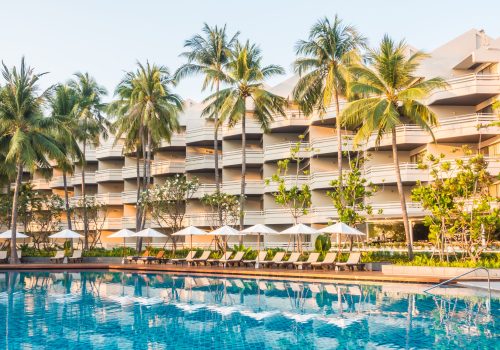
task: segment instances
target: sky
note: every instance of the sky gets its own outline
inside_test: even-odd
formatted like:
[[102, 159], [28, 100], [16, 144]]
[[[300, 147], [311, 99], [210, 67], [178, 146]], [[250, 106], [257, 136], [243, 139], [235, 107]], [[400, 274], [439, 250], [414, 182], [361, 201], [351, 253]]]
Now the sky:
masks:
[[[494, 38], [500, 37], [500, 0], [476, 0], [472, 3], [464, 0], [422, 0], [410, 2], [401, 0], [370, 1], [366, 0], [349, 1], [325, 0], [163, 0], [80, 0], [0, 0], [0, 58], [7, 66], [18, 65], [22, 56], [39, 72], [50, 72], [42, 78], [41, 87], [69, 80], [76, 71], [88, 72], [109, 91], [108, 101], [125, 71], [134, 69], [136, 61], [146, 61], [167, 66], [172, 72], [184, 62], [179, 56], [183, 49], [184, 41], [199, 32], [205, 22], [211, 25], [227, 25], [229, 32], [241, 31], [240, 38], [256, 43], [261, 47], [265, 64], [278, 64], [286, 68], [287, 74], [269, 81], [270, 85], [276, 84], [292, 75], [291, 64], [295, 58], [294, 45], [297, 40], [307, 38], [309, 28], [319, 19], [326, 16], [332, 19], [336, 13], [346, 23], [354, 25], [368, 39], [371, 46], [375, 46], [386, 32], [396, 39], [404, 39], [413, 46], [429, 51], [472, 28], [483, 29]], [[201, 78], [187, 78], [176, 87], [176, 91], [185, 99], [201, 100], [208, 92], [201, 92]]]

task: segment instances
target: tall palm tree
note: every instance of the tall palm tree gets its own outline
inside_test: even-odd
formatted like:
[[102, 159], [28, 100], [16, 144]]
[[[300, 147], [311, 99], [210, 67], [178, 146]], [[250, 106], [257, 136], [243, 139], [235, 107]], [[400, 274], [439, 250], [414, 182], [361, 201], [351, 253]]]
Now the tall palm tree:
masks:
[[307, 116], [316, 109], [321, 117], [325, 114], [328, 107], [334, 102], [336, 110], [336, 119], [338, 173], [339, 185], [343, 184], [342, 171], [342, 140], [339, 97], [347, 97], [348, 92], [347, 87], [350, 77], [349, 66], [358, 60], [358, 50], [366, 45], [366, 39], [359, 34], [355, 27], [343, 24], [341, 19], [336, 14], [332, 24], [328, 18], [320, 19], [310, 30], [308, 39], [298, 41], [296, 45], [296, 53], [299, 57], [295, 60], [294, 67], [300, 78], [293, 92], [294, 98]]
[[419, 125], [433, 136], [431, 127], [438, 124], [437, 116], [426, 106], [421, 101], [428, 97], [434, 90], [446, 88], [446, 82], [440, 78], [424, 79], [415, 75], [422, 59], [427, 57], [422, 51], [409, 55], [409, 49], [404, 41], [396, 42], [386, 35], [377, 49], [370, 50], [366, 56], [371, 66], [361, 65], [350, 68], [358, 79], [350, 84], [351, 93], [367, 96], [349, 103], [341, 114], [345, 123], [359, 128], [354, 139], [355, 144], [365, 141], [375, 132], [377, 136], [376, 144], [380, 143], [382, 136], [390, 133], [392, 137], [392, 150], [399, 196], [401, 204], [403, 222], [405, 231], [409, 258], [413, 260], [413, 255], [408, 217], [399, 164], [396, 129], [398, 125], [410, 123]]
[[[184, 46], [190, 50], [181, 54], [181, 56], [186, 58], [188, 62], [183, 65], [176, 71], [175, 76], [177, 80], [183, 79], [184, 77], [201, 74], [205, 76], [202, 87], [202, 91], [208, 88], [213, 91], [215, 88], [215, 99], [217, 99], [220, 89], [220, 83], [225, 81], [225, 69], [229, 59], [231, 49], [236, 42], [239, 32], [229, 37], [226, 31], [226, 24], [222, 27], [211, 27], [205, 23], [202, 29], [203, 35], [197, 34], [190, 39], [185, 41]], [[218, 159], [218, 145], [219, 115], [217, 109], [213, 115], [214, 125], [214, 133], [215, 173], [216, 192], [220, 193], [220, 185]], [[219, 219], [221, 220], [222, 212], [218, 210]]]
[[64, 157], [57, 160], [57, 167], [61, 169], [63, 174], [63, 180], [65, 204], [66, 217], [68, 228], [72, 229], [67, 180], [67, 175], [73, 173], [73, 162], [76, 158], [81, 162], [83, 158], [75, 136], [78, 132], [78, 125], [77, 120], [74, 115], [73, 111], [77, 102], [77, 96], [74, 90], [67, 85], [62, 84], [55, 87], [54, 93], [49, 98], [49, 103], [52, 117], [57, 120], [59, 128], [57, 130], [56, 135], [58, 140], [65, 145], [64, 153]]
[[[139, 145], [143, 152], [144, 164], [144, 172], [142, 190], [146, 190], [151, 181], [151, 162], [153, 150], [162, 140], [170, 141], [172, 134], [180, 130], [179, 121], [179, 114], [182, 110], [183, 101], [181, 97], [170, 90], [176, 84], [167, 68], [148, 63], [144, 65], [137, 62], [137, 71], [127, 73], [118, 86], [115, 93], [120, 98], [109, 105], [108, 112], [118, 117], [114, 123], [115, 134], [118, 140], [126, 133], [126, 147], [139, 149]], [[136, 214], [136, 229], [142, 229], [145, 222], [145, 213], [140, 213], [139, 207]], [[137, 199], [139, 204], [140, 191], [140, 184], [138, 183]], [[139, 153], [136, 152], [137, 160], [139, 165]], [[138, 239], [138, 249], [142, 243]]]
[[244, 225], [244, 211], [246, 171], [246, 116], [247, 110], [251, 110], [264, 132], [268, 132], [274, 114], [286, 115], [284, 109], [287, 103], [285, 98], [276, 95], [268, 91], [264, 85], [265, 80], [275, 75], [284, 74], [284, 69], [277, 65], [263, 66], [261, 50], [255, 44], [251, 44], [247, 41], [244, 45], [237, 43], [232, 51], [227, 65], [226, 79], [225, 83], [229, 86], [210, 96], [204, 101], [208, 103], [202, 114], [210, 117], [219, 112], [220, 122], [228, 121], [229, 126], [233, 127], [236, 123], [241, 122], [242, 132], [242, 159], [240, 205], [240, 230]]
[[40, 92], [38, 88], [38, 81], [43, 74], [35, 74], [33, 68], [27, 66], [23, 57], [20, 67], [7, 68], [2, 62], [3, 67], [2, 74], [7, 83], [0, 91], [0, 144], [5, 145], [0, 149], [5, 155], [5, 161], [15, 163], [16, 175], [12, 206], [12, 219], [11, 228], [12, 232], [11, 245], [11, 263], [18, 262], [16, 246], [16, 239], [18, 212], [18, 200], [24, 168], [32, 170], [36, 167], [48, 169], [50, 165], [47, 158], [56, 159], [63, 156], [62, 148], [53, 135], [53, 132], [57, 126], [53, 118], [43, 116], [42, 109], [50, 93], [50, 89]]
[[109, 122], [102, 113], [106, 105], [102, 102], [102, 98], [107, 94], [106, 89], [98, 84], [88, 73], [76, 73], [74, 79], [69, 82], [69, 87], [74, 90], [77, 96], [75, 105], [72, 112], [78, 121], [78, 127], [75, 135], [77, 139], [81, 144], [81, 148], [82, 158], [81, 162], [82, 171], [81, 176], [82, 182], [81, 186], [83, 209], [84, 243], [84, 249], [88, 250], [88, 235], [89, 231], [88, 224], [87, 206], [85, 177], [86, 169], [86, 156], [88, 144], [98, 145], [101, 137], [107, 140], [108, 134]]

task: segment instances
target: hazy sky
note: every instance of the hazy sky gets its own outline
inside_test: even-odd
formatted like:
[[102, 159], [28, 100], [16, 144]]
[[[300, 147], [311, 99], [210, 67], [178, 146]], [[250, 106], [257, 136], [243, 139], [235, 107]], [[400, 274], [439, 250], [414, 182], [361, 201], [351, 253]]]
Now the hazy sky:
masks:
[[[325, 16], [332, 17], [337, 13], [346, 23], [354, 24], [368, 38], [371, 45], [376, 45], [385, 32], [397, 39], [405, 38], [411, 45], [428, 51], [472, 28], [482, 29], [495, 38], [500, 36], [500, 1], [428, 0], [413, 1], [411, 7], [403, 0], [364, 1], [308, 0], [182, 0], [170, 1], [136, 0], [87, 0], [83, 1], [57, 0], [2, 0], [0, 4], [0, 58], [10, 66], [19, 63], [21, 56], [25, 55], [29, 64], [35, 66], [37, 70], [51, 72], [43, 78], [43, 85], [66, 81], [75, 71], [88, 71], [112, 93], [124, 71], [133, 69], [136, 60], [147, 60], [168, 66], [173, 72], [183, 61], [177, 56], [183, 49], [184, 40], [197, 33], [205, 22], [211, 25], [227, 23], [230, 32], [241, 31], [241, 38], [247, 38], [261, 46], [266, 63], [280, 64], [286, 68], [287, 76], [291, 75], [291, 63], [294, 58], [294, 43], [301, 38], [305, 38], [311, 25], [318, 19]], [[200, 92], [200, 79], [187, 79], [180, 84], [177, 90], [184, 98], [200, 99], [205, 95]], [[269, 82], [277, 83], [286, 77]]]

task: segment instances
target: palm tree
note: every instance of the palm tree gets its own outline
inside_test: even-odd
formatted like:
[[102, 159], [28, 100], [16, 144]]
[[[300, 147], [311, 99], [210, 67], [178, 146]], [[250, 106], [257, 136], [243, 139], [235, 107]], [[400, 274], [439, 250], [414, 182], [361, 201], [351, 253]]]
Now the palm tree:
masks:
[[75, 105], [72, 112], [78, 121], [78, 125], [75, 136], [82, 145], [81, 153], [82, 153], [81, 165], [82, 169], [81, 177], [82, 181], [81, 187], [83, 208], [84, 242], [84, 249], [88, 250], [88, 222], [85, 175], [86, 171], [86, 153], [88, 144], [98, 145], [100, 137], [107, 139], [108, 135], [109, 121], [103, 116], [102, 112], [106, 105], [102, 101], [102, 97], [107, 94], [105, 88], [101, 86], [87, 73], [76, 73], [74, 79], [69, 82], [69, 87], [74, 90], [77, 96]]
[[440, 78], [424, 79], [416, 76], [416, 71], [422, 59], [427, 57], [422, 51], [409, 55], [409, 49], [404, 41], [396, 43], [386, 35], [383, 39], [378, 49], [370, 50], [367, 55], [367, 59], [371, 66], [360, 65], [350, 68], [359, 79], [349, 85], [352, 93], [366, 96], [347, 105], [342, 114], [345, 124], [359, 127], [354, 139], [355, 144], [365, 141], [375, 132], [376, 136], [376, 144], [378, 145], [383, 135], [388, 133], [392, 134], [392, 150], [398, 190], [401, 204], [403, 222], [407, 241], [409, 259], [413, 259], [413, 255], [406, 204], [400, 172], [397, 142], [396, 127], [402, 124], [411, 123], [419, 125], [433, 136], [431, 127], [438, 124], [437, 116], [426, 106], [420, 102], [435, 90], [446, 88], [446, 82]]
[[20, 67], [9, 69], [2, 63], [3, 67], [2, 74], [7, 83], [0, 91], [0, 144], [7, 146], [0, 151], [5, 153], [5, 161], [15, 163], [16, 175], [12, 206], [12, 221], [11, 226], [12, 234], [10, 263], [18, 262], [16, 246], [16, 239], [18, 212], [18, 198], [24, 169], [32, 170], [36, 167], [50, 169], [48, 158], [56, 159], [63, 156], [62, 148], [53, 135], [53, 132], [57, 126], [54, 119], [42, 115], [43, 106], [50, 93], [50, 88], [40, 93], [38, 89], [38, 81], [43, 74], [35, 74], [33, 68], [26, 65], [24, 58], [22, 58]]
[[[220, 89], [220, 83], [225, 81], [225, 69], [229, 59], [231, 49], [236, 42], [239, 32], [230, 37], [226, 32], [226, 26], [220, 27], [210, 27], [205, 23], [202, 29], [203, 35], [197, 34], [185, 42], [184, 46], [190, 50], [180, 54], [189, 61], [180, 67], [175, 74], [176, 79], [179, 80], [191, 75], [204, 74], [204, 79], [202, 87], [202, 91], [209, 87], [212, 91], [215, 87], [215, 99], [217, 99]], [[216, 109], [213, 115], [214, 125], [214, 133], [215, 173], [216, 192], [220, 193], [220, 185], [218, 159], [218, 145], [219, 117], [218, 112]], [[218, 209], [219, 219], [221, 220], [222, 213]]]
[[[151, 162], [153, 149], [163, 140], [170, 141], [172, 134], [180, 130], [179, 121], [179, 114], [182, 110], [183, 101], [180, 96], [172, 92], [171, 88], [175, 82], [167, 68], [148, 63], [144, 64], [137, 63], [138, 67], [137, 72], [128, 72], [118, 86], [115, 93], [120, 98], [109, 105], [108, 112], [118, 117], [114, 124], [115, 133], [117, 140], [126, 134], [126, 147], [130, 149], [136, 148], [138, 179], [139, 177], [139, 145], [143, 152], [144, 164], [144, 172], [142, 190], [146, 190], [151, 181]], [[145, 213], [140, 213], [139, 207], [136, 214], [136, 229], [142, 229], [145, 222]], [[141, 191], [139, 181], [138, 184], [137, 198], [138, 204]], [[142, 242], [138, 239], [138, 249]]]
[[264, 132], [268, 132], [274, 114], [286, 115], [284, 109], [287, 103], [285, 98], [275, 95], [268, 91], [264, 85], [266, 79], [278, 74], [284, 74], [284, 69], [277, 65], [269, 65], [263, 67], [261, 50], [255, 45], [248, 42], [243, 45], [237, 42], [229, 58], [225, 83], [229, 86], [206, 98], [205, 102], [209, 103], [201, 114], [211, 117], [219, 112], [220, 122], [228, 121], [229, 126], [233, 127], [236, 123], [241, 122], [242, 130], [242, 159], [240, 205], [240, 230], [244, 225], [244, 213], [246, 161], [246, 112], [251, 108], [253, 114], [259, 123]]
[[338, 165], [338, 173], [339, 185], [343, 184], [342, 171], [342, 141], [339, 96], [347, 97], [348, 93], [346, 88], [350, 79], [348, 67], [358, 60], [358, 50], [366, 45], [366, 39], [359, 34], [355, 27], [343, 24], [341, 19], [336, 14], [332, 24], [327, 17], [320, 20], [310, 28], [308, 40], [299, 40], [296, 45], [296, 54], [300, 57], [295, 60], [294, 67], [300, 78], [293, 92], [294, 99], [298, 102], [301, 109], [307, 115], [311, 114], [316, 109], [321, 117], [325, 114], [327, 109], [331, 104], [335, 102], [336, 114], [336, 122]]
[[63, 158], [57, 160], [57, 167], [61, 169], [63, 173], [63, 179], [65, 206], [67, 224], [69, 229], [72, 229], [67, 182], [67, 175], [73, 173], [73, 160], [78, 159], [82, 161], [82, 156], [75, 136], [78, 132], [78, 123], [73, 113], [77, 100], [77, 96], [74, 90], [67, 85], [57, 85], [54, 92], [50, 97], [49, 102], [51, 112], [51, 116], [58, 121], [57, 139], [65, 146], [64, 152], [65, 154]]

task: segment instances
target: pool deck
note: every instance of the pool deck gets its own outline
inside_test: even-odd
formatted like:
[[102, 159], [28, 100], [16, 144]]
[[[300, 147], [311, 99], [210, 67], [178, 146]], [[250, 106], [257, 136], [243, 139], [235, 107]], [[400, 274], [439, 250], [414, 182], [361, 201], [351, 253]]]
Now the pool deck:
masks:
[[[94, 263], [75, 263], [71, 264], [0, 264], [0, 271], [6, 271], [59, 270], [96, 270], [125, 271], [141, 273], [145, 273], [149, 272], [160, 273], [193, 274], [217, 275], [252, 278], [257, 278], [261, 277], [272, 278], [310, 280], [334, 280], [366, 282], [384, 282], [417, 283], [436, 284], [448, 279], [448, 277], [440, 276], [391, 275], [376, 271], [349, 271], [315, 270], [271, 269], [260, 269], [240, 267], [236, 267], [194, 266], [163, 264], [116, 264]], [[462, 279], [462, 281], [479, 281], [484, 279], [478, 278]]]

